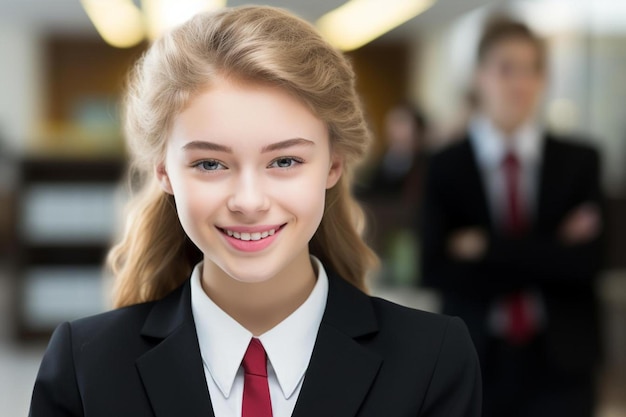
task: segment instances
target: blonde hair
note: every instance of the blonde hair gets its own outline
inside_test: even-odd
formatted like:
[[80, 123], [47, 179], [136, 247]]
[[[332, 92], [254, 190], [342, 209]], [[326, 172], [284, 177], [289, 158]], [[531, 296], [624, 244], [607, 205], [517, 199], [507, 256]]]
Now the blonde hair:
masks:
[[365, 223], [363, 213], [349, 191], [354, 166], [363, 158], [371, 139], [355, 89], [353, 71], [345, 57], [325, 42], [310, 24], [282, 10], [270, 7], [249, 6], [222, 10], [215, 13], [200, 14], [156, 41], [138, 62], [131, 73], [125, 105], [125, 131], [132, 160], [131, 173], [140, 184], [140, 189], [130, 202], [126, 226], [121, 241], [109, 252], [108, 263], [116, 279], [114, 303], [119, 307], [162, 298], [187, 279], [195, 263], [202, 259], [202, 254], [186, 235], [179, 222], [173, 197], [162, 190], [155, 179], [154, 168], [163, 158], [172, 120], [198, 92], [218, 76], [272, 84], [291, 92], [310, 108], [327, 125], [332, 148], [343, 160], [343, 174], [338, 183], [327, 191], [323, 218], [309, 245], [310, 252], [319, 258], [329, 268], [357, 287], [366, 290], [365, 275], [377, 262], [377, 257], [361, 238]]

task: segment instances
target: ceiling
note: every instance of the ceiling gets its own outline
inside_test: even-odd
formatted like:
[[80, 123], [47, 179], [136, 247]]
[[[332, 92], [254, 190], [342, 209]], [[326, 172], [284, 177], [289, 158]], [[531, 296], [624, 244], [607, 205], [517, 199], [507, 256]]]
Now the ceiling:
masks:
[[[17, 25], [21, 27], [31, 27], [37, 31], [96, 33], [94, 29], [78, 0], [0, 0], [0, 25]], [[389, 38], [409, 36], [419, 30], [426, 30], [430, 27], [442, 24], [455, 18], [468, 11], [487, 4], [498, 2], [498, 0], [439, 0], [428, 10], [385, 36]], [[343, 0], [270, 0], [252, 3], [269, 5], [286, 8], [309, 20], [314, 21], [326, 12], [335, 8], [344, 2]], [[228, 5], [233, 6], [251, 3], [243, 0], [229, 0]]]

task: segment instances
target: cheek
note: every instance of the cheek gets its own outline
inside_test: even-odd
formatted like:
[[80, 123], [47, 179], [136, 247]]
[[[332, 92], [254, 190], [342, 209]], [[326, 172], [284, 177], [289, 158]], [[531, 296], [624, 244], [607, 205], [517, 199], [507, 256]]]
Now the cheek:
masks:
[[200, 187], [194, 187], [190, 184], [186, 184], [185, 188], [175, 190], [175, 198], [179, 212], [179, 216], [186, 216], [197, 220], [202, 216], [214, 210], [213, 203], [214, 200], [206, 198], [207, 195], [214, 195], [214, 193], [208, 193]]
[[273, 202], [294, 216], [299, 223], [306, 224], [308, 229], [316, 230], [323, 215], [324, 209], [326, 191], [325, 187], [326, 183], [326, 178], [321, 172], [316, 175], [303, 176], [297, 180], [287, 182], [276, 187], [272, 197]]
[[208, 219], [217, 211], [222, 204], [217, 197], [221, 194], [215, 191], [207, 190], [207, 184], [192, 178], [183, 178], [179, 179], [174, 177], [172, 184], [178, 217], [185, 232], [196, 245], [201, 246], [202, 228], [206, 227]]
[[488, 94], [491, 98], [492, 104], [497, 108], [502, 107], [501, 110], [513, 104], [519, 99], [520, 93], [519, 88], [514, 81], [510, 77], [502, 76], [495, 76], [488, 86]]
[[496, 73], [490, 73], [484, 74], [479, 85], [480, 92], [483, 96], [483, 100], [486, 100], [490, 102], [496, 102], [500, 100], [503, 93], [505, 89], [506, 84], [502, 78]]
[[531, 97], [528, 98], [534, 99], [538, 98], [540, 96], [542, 88], [542, 84], [541, 80], [533, 79], [532, 79], [528, 81], [525, 89], [527, 94]]
[[515, 88], [515, 83], [510, 76], [502, 75], [498, 75], [494, 80], [492, 88], [495, 94], [503, 96], [510, 94], [511, 90]]

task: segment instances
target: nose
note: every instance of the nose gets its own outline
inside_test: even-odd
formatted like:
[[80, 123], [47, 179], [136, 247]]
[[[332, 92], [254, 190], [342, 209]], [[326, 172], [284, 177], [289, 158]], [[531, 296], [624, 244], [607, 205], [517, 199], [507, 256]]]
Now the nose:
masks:
[[232, 192], [227, 203], [229, 211], [238, 212], [244, 214], [252, 214], [268, 210], [270, 201], [263, 186], [262, 179], [256, 172], [242, 172], [233, 184]]

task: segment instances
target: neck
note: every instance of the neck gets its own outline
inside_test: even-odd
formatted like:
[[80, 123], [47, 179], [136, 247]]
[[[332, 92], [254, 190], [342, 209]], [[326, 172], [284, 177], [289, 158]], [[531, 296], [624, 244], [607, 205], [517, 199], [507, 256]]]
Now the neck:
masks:
[[512, 123], [508, 123], [500, 122], [493, 120], [493, 124], [496, 129], [502, 133], [503, 137], [507, 139], [507, 141], [511, 141], [515, 135], [523, 125], [523, 122]]
[[230, 316], [256, 336], [259, 336], [277, 325], [304, 303], [313, 289], [317, 278], [309, 257], [308, 251], [305, 251], [277, 275], [265, 281], [257, 283], [247, 283], [239, 281], [229, 276], [215, 264], [205, 258], [202, 277], [202, 286], [205, 292], [212, 300], [216, 304]]

